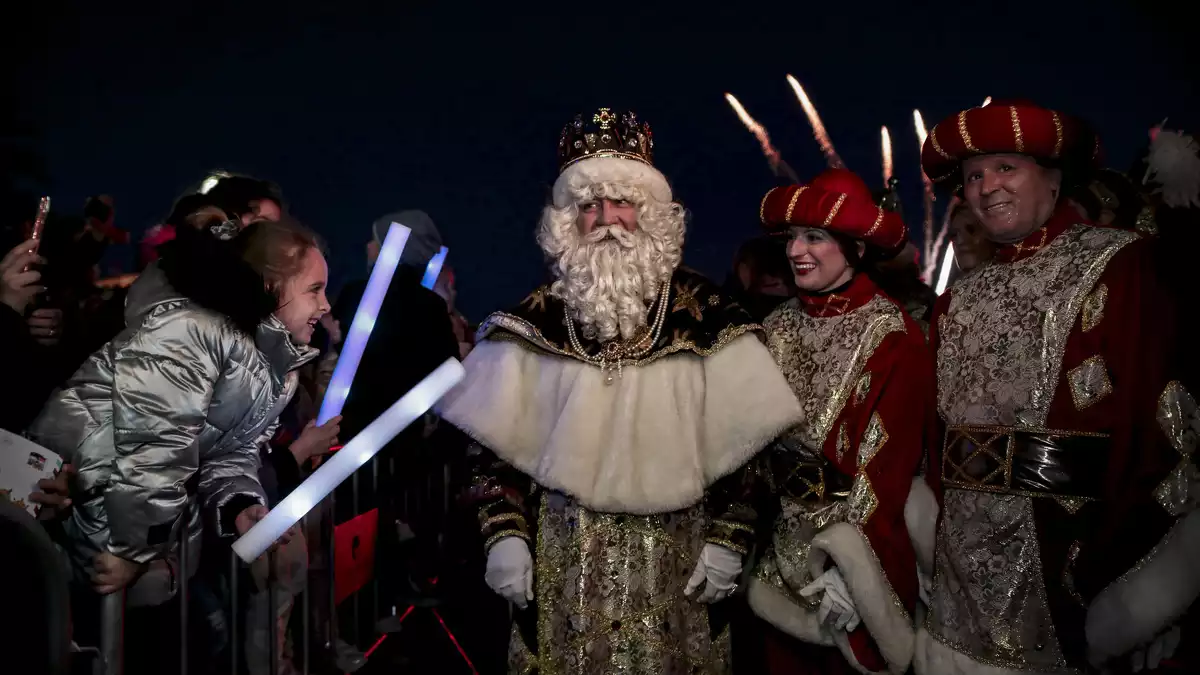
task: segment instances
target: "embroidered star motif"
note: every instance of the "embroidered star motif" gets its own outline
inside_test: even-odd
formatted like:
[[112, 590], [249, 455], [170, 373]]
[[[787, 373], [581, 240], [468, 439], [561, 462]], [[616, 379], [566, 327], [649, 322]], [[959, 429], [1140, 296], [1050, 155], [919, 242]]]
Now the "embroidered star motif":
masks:
[[522, 306], [528, 307], [530, 309], [536, 309], [540, 311], [545, 311], [546, 291], [544, 288], [539, 288], [534, 291], [522, 302]]
[[698, 285], [696, 286], [683, 285], [677, 284], [676, 287], [677, 296], [671, 311], [675, 312], [687, 310], [696, 321], [702, 321], [703, 317], [702, 310], [699, 302], [695, 296], [699, 289]]
[[715, 294], [709, 296], [707, 305], [711, 308], [717, 306], [720, 302], [720, 296]]

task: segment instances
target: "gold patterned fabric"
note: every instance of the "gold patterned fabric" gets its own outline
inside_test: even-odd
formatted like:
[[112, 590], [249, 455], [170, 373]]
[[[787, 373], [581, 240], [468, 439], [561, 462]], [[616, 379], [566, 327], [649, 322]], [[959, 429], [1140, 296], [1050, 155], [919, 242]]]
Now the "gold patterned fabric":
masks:
[[707, 532], [707, 521], [702, 505], [674, 513], [645, 516], [592, 512], [563, 494], [550, 492], [542, 496], [536, 557], [537, 645], [527, 645], [516, 630], [510, 650], [510, 673], [531, 672], [535, 667], [540, 675], [607, 675], [611, 673], [651, 673], [667, 675], [728, 672], [728, 644], [711, 638], [707, 606], [686, 598], [682, 592], [702, 549]]
[[888, 434], [880, 416], [877, 412], [872, 414], [861, 440], [858, 455], [858, 465], [860, 469], [864, 468], [867, 464], [887, 442]]
[[764, 321], [770, 351], [797, 395], [804, 411], [805, 422], [787, 433], [809, 448], [822, 448], [834, 422], [849, 399], [870, 356], [888, 334], [905, 330], [902, 311], [883, 296], [876, 296], [861, 307], [837, 316], [814, 317], [804, 313], [795, 299], [785, 304]]
[[1073, 401], [1077, 410], [1082, 410], [1092, 406], [1112, 392], [1112, 385], [1109, 378], [1107, 368], [1102, 356], [1097, 355], [1087, 359], [1078, 366], [1070, 370], [1068, 374], [1068, 379]]
[[1100, 324], [1104, 315], [1104, 310], [1108, 295], [1108, 287], [1104, 284], [1099, 284], [1094, 291], [1087, 296], [1082, 307], [1081, 326], [1084, 332], [1089, 332]]
[[1181, 455], [1180, 464], [1157, 487], [1154, 493], [1156, 500], [1170, 515], [1179, 516], [1200, 506], [1200, 472], [1195, 463], [1194, 453], [1200, 433], [1200, 411], [1194, 398], [1180, 382], [1174, 380], [1168, 384], [1159, 398], [1156, 414], [1160, 427], [1170, 443]]
[[[1075, 225], [1030, 256], [1007, 264], [987, 263], [954, 286], [947, 312], [939, 318], [937, 364], [939, 414], [948, 425], [985, 425], [1043, 429], [1059, 378], [1068, 336], [1110, 259], [1137, 236], [1123, 231]], [[1033, 497], [999, 488], [994, 492], [946, 485], [944, 514], [939, 533], [934, 589], [927, 627], [934, 638], [981, 663], [1018, 670], [1061, 668], [1066, 664], [1056, 636], [1047, 601], [1033, 511]], [[1097, 401], [1105, 389], [1096, 378], [1100, 370], [1079, 371], [1080, 395], [1076, 404]], [[1098, 321], [1104, 304], [1093, 299], [1091, 321]]]
[[1067, 665], [1059, 646], [1046, 599], [1039, 546], [1033, 515], [1033, 499], [1029, 497], [946, 489], [944, 517], [939, 534], [931, 612], [927, 624], [931, 634], [944, 644], [989, 665], [1020, 670], [1060, 668]]
[[755, 576], [775, 588], [801, 606], [815, 609], [817, 605], [801, 597], [797, 592], [813, 581], [808, 564], [812, 539], [819, 532], [833, 523], [848, 521], [849, 503], [843, 499], [820, 503], [785, 497], [781, 501], [781, 511], [774, 525], [771, 545], [764, 554], [755, 570]]
[[938, 402], [940, 415], [950, 424], [1043, 425], [1059, 376], [1067, 338], [1085, 298], [1118, 250], [1135, 239], [1136, 235], [1118, 230], [1077, 225], [1067, 230], [1035, 255], [1010, 264], [986, 264], [958, 282], [953, 289], [948, 311], [939, 320], [939, 343], [937, 356]]

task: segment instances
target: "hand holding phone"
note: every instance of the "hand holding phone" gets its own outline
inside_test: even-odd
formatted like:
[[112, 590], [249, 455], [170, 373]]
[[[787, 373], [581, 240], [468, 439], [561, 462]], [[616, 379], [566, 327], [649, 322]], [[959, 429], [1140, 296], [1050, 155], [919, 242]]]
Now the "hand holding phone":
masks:
[[29, 269], [30, 265], [42, 261], [36, 254], [30, 252], [36, 249], [36, 242], [29, 240], [17, 246], [0, 259], [0, 303], [6, 304], [19, 314], [23, 314], [29, 304], [43, 289], [37, 282], [41, 279], [41, 272]]

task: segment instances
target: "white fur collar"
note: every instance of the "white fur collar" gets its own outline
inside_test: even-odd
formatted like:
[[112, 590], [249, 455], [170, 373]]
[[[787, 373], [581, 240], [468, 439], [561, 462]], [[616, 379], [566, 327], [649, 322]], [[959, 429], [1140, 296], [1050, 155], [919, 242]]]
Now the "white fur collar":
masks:
[[745, 334], [707, 358], [684, 352], [641, 366], [630, 366], [609, 386], [599, 368], [571, 359], [535, 352], [511, 341], [489, 340], [480, 343], [463, 363], [467, 372], [465, 380], [438, 403], [438, 413], [542, 485], [572, 495], [592, 510], [644, 514], [668, 512], [696, 504], [715, 480], [736, 470], [780, 433], [800, 421], [800, 406], [770, 355], [754, 334]]

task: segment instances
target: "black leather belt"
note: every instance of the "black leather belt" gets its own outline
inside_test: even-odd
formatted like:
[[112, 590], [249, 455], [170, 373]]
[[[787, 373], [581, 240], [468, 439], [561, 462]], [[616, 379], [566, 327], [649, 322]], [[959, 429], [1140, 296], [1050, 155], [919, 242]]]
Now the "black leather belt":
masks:
[[1112, 441], [1108, 434], [1017, 427], [963, 425], [948, 427], [943, 456], [942, 478], [946, 487], [1017, 494], [1038, 497], [1068, 497], [1090, 500], [1101, 499], [1105, 472]]
[[852, 483], [852, 478], [839, 471], [826, 458], [813, 459], [802, 457], [797, 452], [779, 450], [773, 453], [772, 460], [773, 475], [777, 482], [775, 491], [791, 498], [813, 503], [823, 503], [847, 499]]

